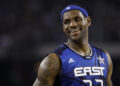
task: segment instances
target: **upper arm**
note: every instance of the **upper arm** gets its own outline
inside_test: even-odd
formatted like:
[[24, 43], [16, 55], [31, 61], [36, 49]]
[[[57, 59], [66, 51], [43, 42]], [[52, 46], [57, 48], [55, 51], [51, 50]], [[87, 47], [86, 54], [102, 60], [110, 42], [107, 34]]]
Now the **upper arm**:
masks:
[[36, 86], [53, 86], [54, 82], [56, 77], [59, 72], [60, 68], [60, 61], [58, 57], [55, 53], [52, 53], [48, 55], [41, 63], [38, 70], [38, 75], [36, 81], [34, 82], [39, 84], [37, 85], [33, 85]]
[[108, 70], [107, 81], [108, 85], [106, 86], [112, 86], [111, 75], [112, 77], [113, 66], [111, 58], [108, 52], [106, 50], [105, 52], [107, 56], [108, 62]]

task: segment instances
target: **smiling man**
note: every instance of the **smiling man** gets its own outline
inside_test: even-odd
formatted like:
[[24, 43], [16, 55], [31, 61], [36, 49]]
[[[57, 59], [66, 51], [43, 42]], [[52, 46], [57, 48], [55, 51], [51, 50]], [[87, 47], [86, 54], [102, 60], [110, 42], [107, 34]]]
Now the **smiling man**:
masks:
[[88, 30], [91, 24], [91, 20], [89, 16], [88, 15], [87, 11], [79, 6], [74, 5], [70, 5], [63, 9], [63, 10], [61, 13], [61, 20], [63, 24], [63, 30], [66, 35], [68, 38], [67, 42], [61, 45], [46, 57], [41, 63], [38, 70], [38, 75], [33, 85], [34, 86], [112, 86], [111, 78], [112, 72], [112, 62], [110, 57], [108, 53], [105, 51], [99, 48], [97, 48], [92, 45], [88, 43]]

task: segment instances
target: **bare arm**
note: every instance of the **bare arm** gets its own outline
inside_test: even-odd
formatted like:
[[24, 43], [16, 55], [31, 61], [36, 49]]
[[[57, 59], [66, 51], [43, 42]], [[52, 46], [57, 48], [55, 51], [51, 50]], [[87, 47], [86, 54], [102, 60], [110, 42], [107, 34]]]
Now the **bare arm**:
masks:
[[113, 68], [112, 61], [110, 56], [108, 52], [106, 50], [105, 52], [107, 56], [109, 68], [108, 66], [108, 69], [107, 82], [107, 86], [113, 86], [112, 83], [111, 79]]
[[54, 53], [52, 53], [48, 55], [41, 63], [38, 70], [38, 75], [33, 85], [34, 86], [53, 86], [56, 76], [59, 72], [60, 70], [60, 62], [59, 57]]

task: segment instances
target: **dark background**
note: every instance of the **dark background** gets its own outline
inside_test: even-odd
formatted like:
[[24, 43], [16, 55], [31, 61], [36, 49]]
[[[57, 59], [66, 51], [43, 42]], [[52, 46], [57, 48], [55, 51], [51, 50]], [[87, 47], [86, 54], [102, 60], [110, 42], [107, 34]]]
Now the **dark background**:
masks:
[[91, 17], [92, 21], [92, 25], [89, 29], [89, 40], [92, 44], [97, 45], [97, 46], [107, 50], [110, 54], [112, 59], [114, 68], [113, 71], [112, 79], [114, 86], [118, 86], [120, 85], [120, 81], [119, 77], [120, 73], [120, 0], [51, 0], [0, 0], [0, 86], [32, 86], [36, 76], [36, 71], [39, 64], [42, 59], [51, 51], [57, 47], [62, 43], [66, 41], [66, 38], [62, 30], [62, 25], [60, 19], [60, 14], [63, 8], [71, 4], [77, 4], [85, 8], [88, 12]]

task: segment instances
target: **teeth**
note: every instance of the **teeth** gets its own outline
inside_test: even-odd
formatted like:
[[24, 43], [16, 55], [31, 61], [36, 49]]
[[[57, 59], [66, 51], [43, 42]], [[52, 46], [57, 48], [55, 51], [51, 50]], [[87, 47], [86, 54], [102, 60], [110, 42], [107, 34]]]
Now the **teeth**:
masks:
[[82, 30], [81, 26], [80, 28], [71, 29], [68, 31], [72, 32], [76, 32], [80, 30]]
[[75, 31], [70, 31], [73, 32], [77, 32], [79, 30], [73, 30]]

